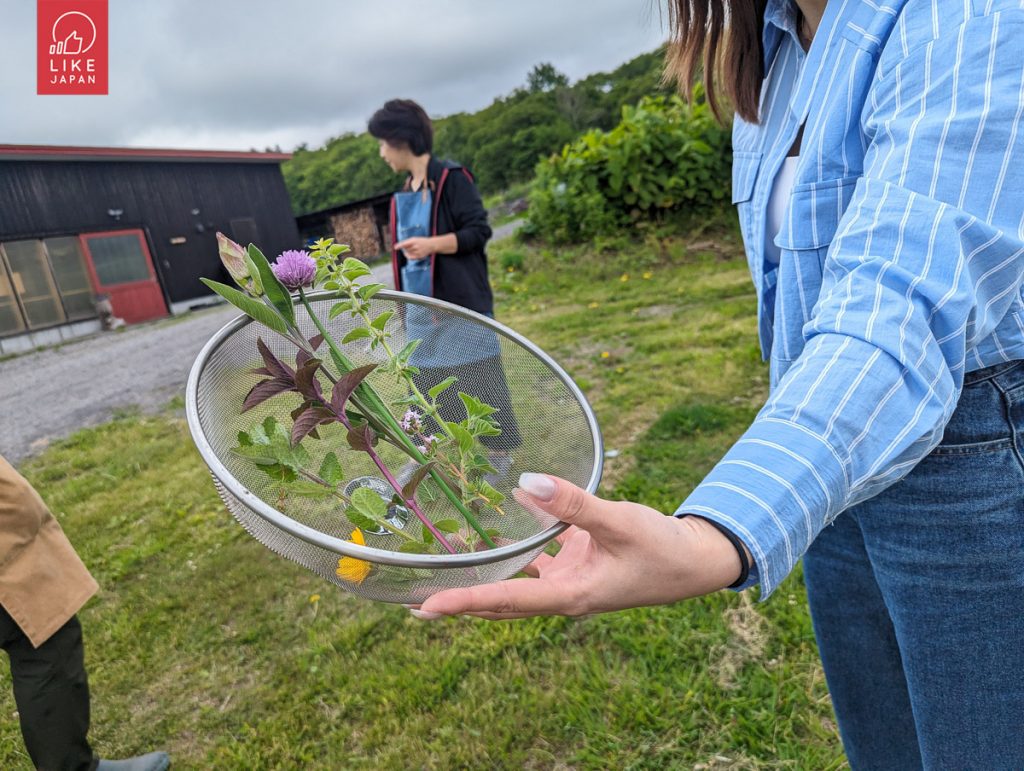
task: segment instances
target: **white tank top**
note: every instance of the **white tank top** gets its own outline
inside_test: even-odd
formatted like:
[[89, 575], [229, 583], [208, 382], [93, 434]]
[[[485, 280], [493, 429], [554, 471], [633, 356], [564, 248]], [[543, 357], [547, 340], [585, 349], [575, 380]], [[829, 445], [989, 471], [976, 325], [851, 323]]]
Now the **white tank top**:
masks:
[[771, 194], [768, 201], [764, 252], [765, 262], [772, 265], [779, 265], [780, 251], [774, 241], [781, 228], [793, 185], [799, 156], [788, 156], [784, 160], [773, 183]]

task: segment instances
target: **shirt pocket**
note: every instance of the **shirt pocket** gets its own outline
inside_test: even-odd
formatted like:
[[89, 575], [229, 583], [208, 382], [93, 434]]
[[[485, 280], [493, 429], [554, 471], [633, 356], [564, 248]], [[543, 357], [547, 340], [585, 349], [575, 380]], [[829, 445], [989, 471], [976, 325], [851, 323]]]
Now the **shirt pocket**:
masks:
[[[801, 184], [793, 188], [782, 227], [774, 240], [780, 251], [774, 314], [774, 337], [771, 358], [786, 365], [798, 358], [803, 349], [805, 325], [811, 320], [822, 288], [823, 270], [829, 247], [835, 236], [840, 221], [850, 201], [854, 187], [859, 177], [845, 177]], [[778, 377], [784, 373], [785, 367], [779, 367]]]
[[[737, 213], [744, 242], [749, 245], [754, 237], [751, 203], [762, 159], [762, 153], [749, 151], [734, 151], [732, 171], [732, 192], [731, 201], [737, 208]], [[747, 248], [747, 255], [753, 272], [754, 267], [752, 255], [762, 250]]]

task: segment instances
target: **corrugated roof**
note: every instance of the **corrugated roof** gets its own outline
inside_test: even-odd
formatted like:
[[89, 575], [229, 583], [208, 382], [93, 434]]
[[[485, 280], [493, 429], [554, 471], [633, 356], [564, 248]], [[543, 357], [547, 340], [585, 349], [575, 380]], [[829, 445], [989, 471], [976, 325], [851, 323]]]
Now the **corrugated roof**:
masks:
[[118, 161], [206, 162], [279, 163], [291, 158], [291, 153], [208, 150], [94, 147], [37, 145], [10, 145], [0, 144], [0, 161]]

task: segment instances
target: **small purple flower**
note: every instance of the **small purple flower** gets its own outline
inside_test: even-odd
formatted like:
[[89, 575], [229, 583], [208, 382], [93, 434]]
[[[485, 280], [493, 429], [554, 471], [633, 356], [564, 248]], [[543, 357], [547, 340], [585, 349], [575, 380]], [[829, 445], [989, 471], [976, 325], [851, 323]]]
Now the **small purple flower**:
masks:
[[418, 450], [423, 454], [428, 454], [437, 440], [436, 436], [431, 435], [423, 437], [423, 444], [418, 446]]
[[312, 285], [316, 272], [316, 262], [306, 251], [294, 250], [288, 250], [283, 252], [271, 266], [272, 271], [286, 288], [293, 290]]
[[420, 415], [415, 409], [409, 408], [401, 419], [400, 424], [403, 430], [407, 433], [417, 433], [423, 428], [420, 419]]

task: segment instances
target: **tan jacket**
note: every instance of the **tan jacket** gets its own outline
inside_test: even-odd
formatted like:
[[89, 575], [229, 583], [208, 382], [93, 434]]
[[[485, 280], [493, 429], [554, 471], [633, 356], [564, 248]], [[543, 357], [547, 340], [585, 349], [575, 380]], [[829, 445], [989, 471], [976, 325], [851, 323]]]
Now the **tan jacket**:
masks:
[[4, 458], [0, 455], [0, 603], [15, 621], [36, 648], [69, 620], [98, 589], [97, 584], [81, 561], [56, 520], [35, 490]]

